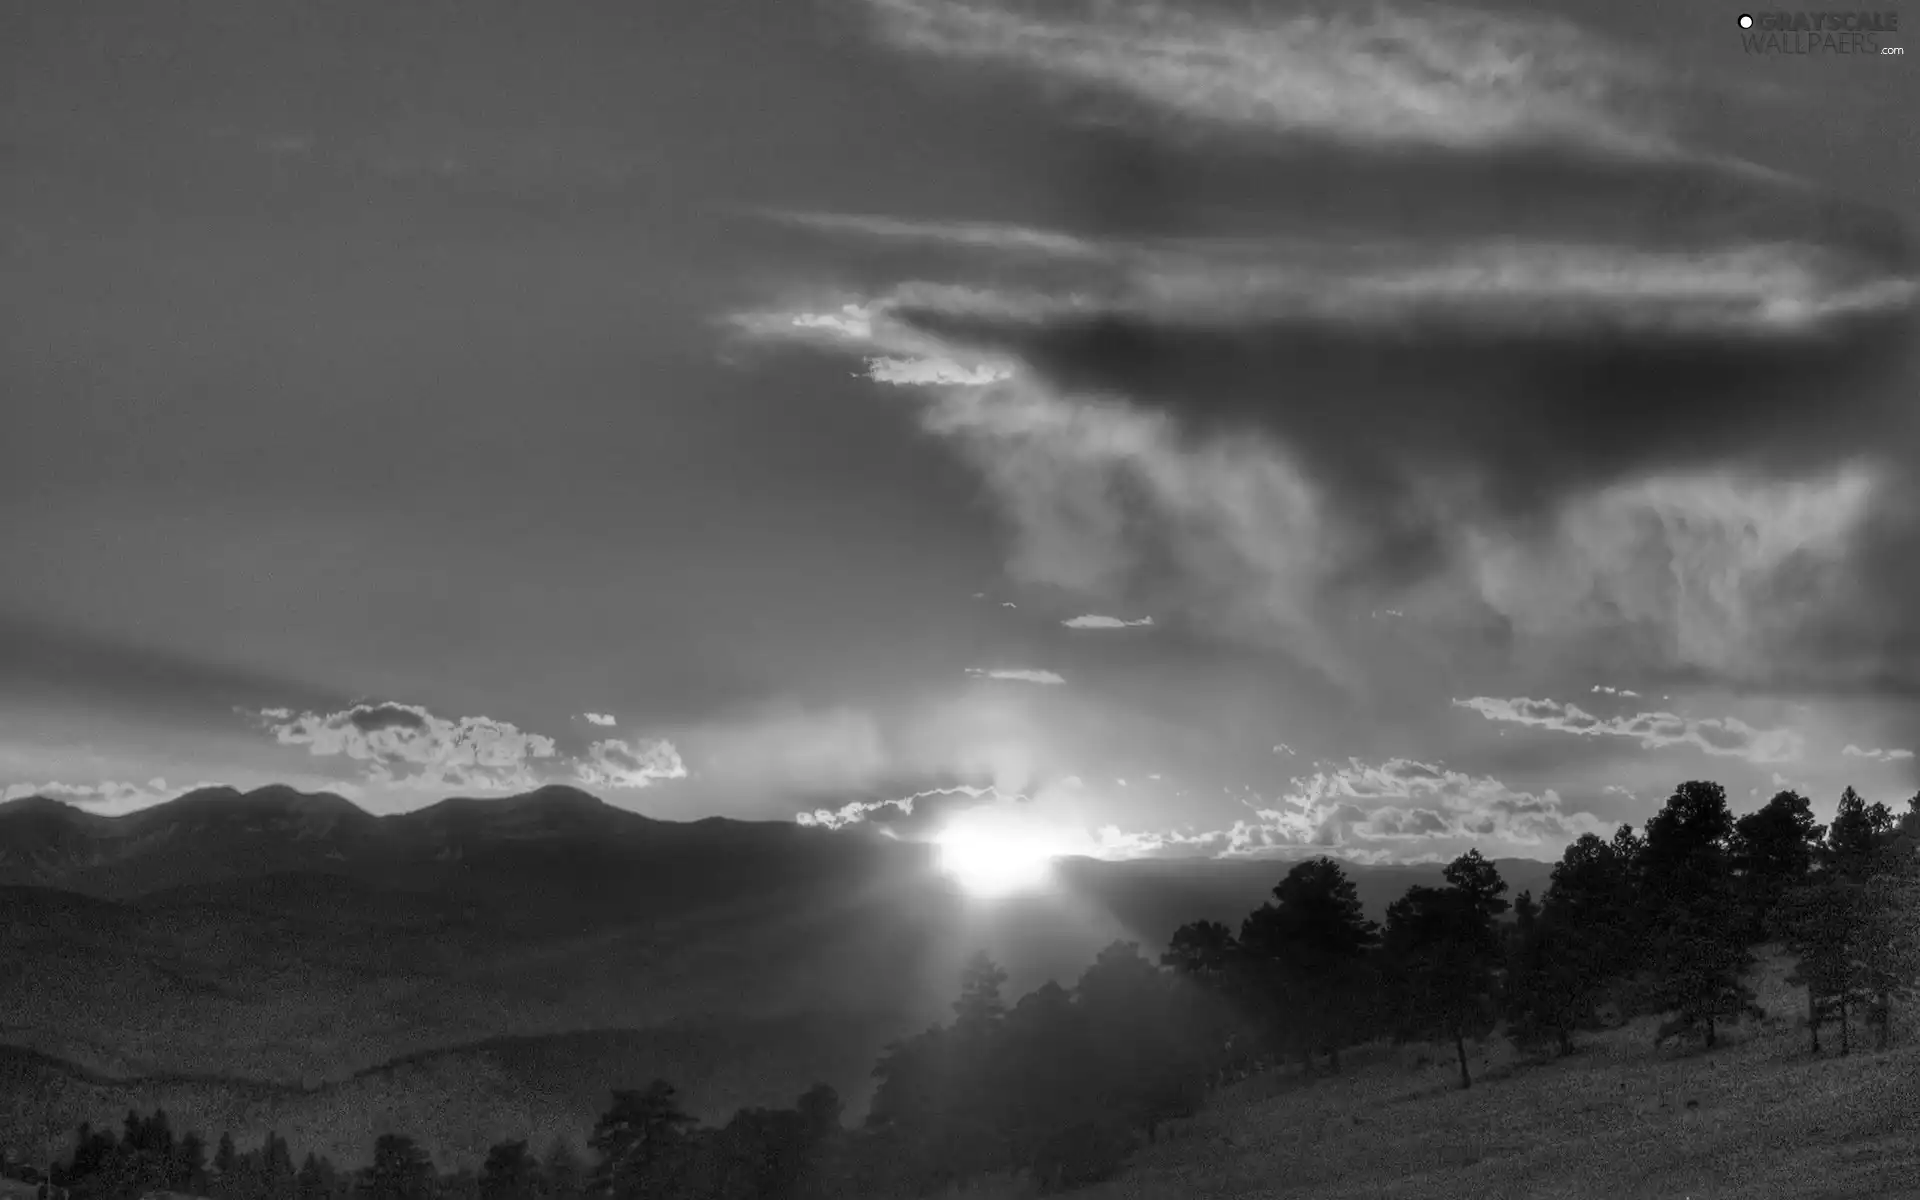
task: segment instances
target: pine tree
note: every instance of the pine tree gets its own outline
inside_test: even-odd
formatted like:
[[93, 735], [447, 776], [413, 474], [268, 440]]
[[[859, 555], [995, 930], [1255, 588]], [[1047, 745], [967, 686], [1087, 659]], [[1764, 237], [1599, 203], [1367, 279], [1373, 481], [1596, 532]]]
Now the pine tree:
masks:
[[1876, 1031], [1877, 1047], [1884, 1049], [1891, 1044], [1893, 1003], [1911, 998], [1920, 979], [1920, 871], [1909, 856], [1904, 863], [1889, 862], [1864, 885], [1862, 901], [1862, 924], [1858, 939], [1863, 989], [1871, 998], [1867, 1019]]
[[1662, 1026], [1656, 1041], [1677, 1034], [1701, 1033], [1708, 1050], [1716, 1047], [1719, 1024], [1764, 1016], [1743, 976], [1754, 963], [1737, 920], [1737, 908], [1724, 896], [1706, 896], [1686, 902], [1676, 911], [1665, 912], [1655, 946], [1658, 979], [1656, 999], [1662, 1009], [1676, 1012], [1676, 1017]]
[[682, 1166], [687, 1130], [696, 1122], [679, 1107], [676, 1089], [664, 1080], [656, 1080], [643, 1090], [615, 1090], [611, 1107], [597, 1120], [588, 1145], [598, 1156], [589, 1181], [589, 1191], [625, 1193], [668, 1189], [675, 1171]]
[[356, 1194], [366, 1200], [431, 1200], [435, 1189], [436, 1177], [432, 1163], [424, 1151], [408, 1136], [388, 1133], [377, 1137], [372, 1163], [361, 1171], [356, 1182]]
[[1505, 978], [1501, 990], [1501, 1009], [1509, 1024], [1509, 1034], [1519, 1046], [1532, 1048], [1553, 1044], [1562, 1057], [1573, 1052], [1572, 1033], [1592, 1010], [1592, 995], [1582, 985], [1576, 960], [1570, 955], [1565, 933], [1544, 918], [1529, 893], [1523, 892], [1515, 899], [1516, 926], [1510, 935]]
[[295, 1193], [299, 1200], [321, 1200], [328, 1195], [329, 1181], [315, 1153], [310, 1150], [304, 1157], [295, 1180]]
[[1463, 1089], [1472, 1086], [1464, 1041], [1491, 1033], [1496, 1019], [1495, 970], [1501, 962], [1502, 946], [1493, 922], [1509, 905], [1500, 895], [1507, 889], [1494, 867], [1473, 850], [1451, 862], [1443, 873], [1449, 885], [1443, 889], [1417, 885], [1388, 907], [1385, 944], [1399, 1010], [1400, 1038], [1435, 1037], [1455, 1043]]
[[1858, 944], [1863, 928], [1864, 909], [1862, 888], [1843, 877], [1831, 875], [1787, 891], [1776, 911], [1772, 929], [1798, 961], [1788, 981], [1807, 988], [1811, 1050], [1820, 1052], [1819, 1029], [1831, 1019], [1839, 1022], [1843, 1054], [1851, 1050], [1851, 1016], [1868, 996]]
[[542, 1195], [549, 1200], [577, 1200], [584, 1192], [586, 1168], [572, 1144], [557, 1136], [549, 1145], [541, 1163], [540, 1178], [543, 1185]]
[[480, 1174], [478, 1189], [481, 1200], [519, 1200], [537, 1191], [538, 1164], [528, 1150], [528, 1142], [521, 1141], [495, 1143], [489, 1150]]
[[1266, 903], [1244, 920], [1238, 945], [1265, 970], [1271, 992], [1270, 1003], [1298, 1033], [1296, 1048], [1306, 1066], [1315, 1050], [1327, 1053], [1332, 1071], [1339, 1072], [1339, 1050], [1361, 1034], [1355, 1014], [1363, 1009], [1368, 988], [1363, 965], [1379, 939], [1379, 925], [1366, 918], [1355, 887], [1335, 860], [1323, 857], [1295, 864], [1273, 890], [1274, 902]]

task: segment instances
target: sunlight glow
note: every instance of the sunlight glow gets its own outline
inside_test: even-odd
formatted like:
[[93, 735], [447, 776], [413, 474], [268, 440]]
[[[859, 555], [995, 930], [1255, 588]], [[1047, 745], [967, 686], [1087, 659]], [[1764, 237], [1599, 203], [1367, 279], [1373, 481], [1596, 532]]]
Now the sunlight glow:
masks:
[[1072, 852], [1065, 840], [1007, 814], [975, 811], [961, 814], [933, 839], [938, 851], [938, 866], [972, 896], [983, 898], [1000, 897], [1041, 888], [1051, 880], [1054, 858]]

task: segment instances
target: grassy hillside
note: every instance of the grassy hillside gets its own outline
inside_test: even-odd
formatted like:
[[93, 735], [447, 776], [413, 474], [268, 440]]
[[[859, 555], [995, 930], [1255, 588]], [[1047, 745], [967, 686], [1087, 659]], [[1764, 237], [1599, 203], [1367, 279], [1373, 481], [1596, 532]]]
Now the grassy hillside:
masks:
[[1654, 1018], [1583, 1038], [1580, 1055], [1548, 1064], [1521, 1059], [1498, 1038], [1480, 1046], [1475, 1087], [1463, 1092], [1445, 1050], [1422, 1066], [1420, 1048], [1373, 1047], [1356, 1052], [1348, 1074], [1303, 1085], [1287, 1075], [1251, 1081], [1216, 1096], [1207, 1111], [1136, 1155], [1121, 1178], [1078, 1194], [1089, 1200], [1168, 1200], [1197, 1196], [1339, 1200], [1489, 1198], [1637, 1200], [1920, 1197], [1920, 1014], [1905, 1010], [1893, 1049], [1837, 1057], [1835, 1031], [1822, 1035], [1828, 1052], [1814, 1059], [1794, 1019], [1805, 999], [1782, 981], [1787, 964], [1769, 954], [1756, 975], [1768, 1021], [1734, 1030], [1717, 1051], [1652, 1048]]

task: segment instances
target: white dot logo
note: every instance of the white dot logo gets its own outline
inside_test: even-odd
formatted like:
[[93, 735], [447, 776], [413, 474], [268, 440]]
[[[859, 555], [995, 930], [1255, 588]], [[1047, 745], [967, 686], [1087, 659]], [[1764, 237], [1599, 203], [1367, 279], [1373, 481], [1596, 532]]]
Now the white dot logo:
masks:
[[1741, 14], [1738, 18], [1739, 27], [1743, 29], [1751, 29], [1754, 23], [1754, 18], [1748, 14]]

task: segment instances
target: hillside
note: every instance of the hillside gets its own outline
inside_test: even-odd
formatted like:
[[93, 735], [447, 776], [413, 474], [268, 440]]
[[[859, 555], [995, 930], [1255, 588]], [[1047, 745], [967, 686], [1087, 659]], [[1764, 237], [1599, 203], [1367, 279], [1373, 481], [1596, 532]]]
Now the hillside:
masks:
[[1484, 1073], [1463, 1092], [1443, 1052], [1423, 1067], [1419, 1047], [1356, 1050], [1347, 1075], [1303, 1085], [1289, 1074], [1256, 1079], [1217, 1094], [1204, 1112], [1135, 1156], [1119, 1179], [1078, 1193], [1090, 1200], [1173, 1200], [1196, 1196], [1321, 1200], [1528, 1198], [1532, 1200], [1712, 1200], [1920, 1197], [1920, 1012], [1904, 1009], [1893, 1049], [1813, 1058], [1793, 1017], [1805, 1000], [1783, 983], [1788, 964], [1775, 953], [1764, 958], [1753, 979], [1768, 1020], [1733, 1031], [1716, 1051], [1653, 1049], [1653, 1018], [1581, 1038], [1581, 1053], [1556, 1063], [1522, 1059], [1500, 1038], [1478, 1046]]

